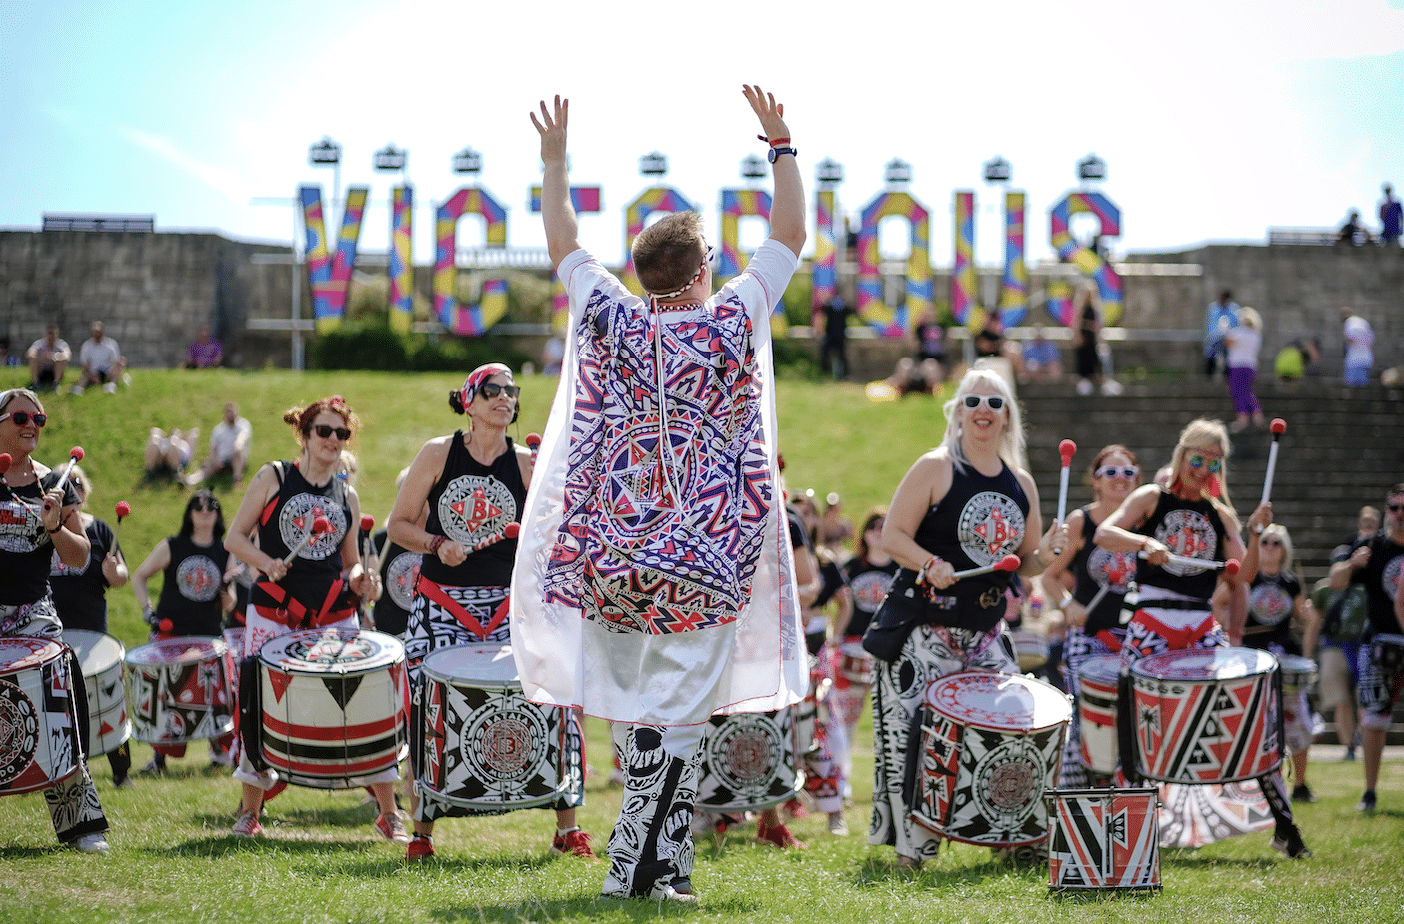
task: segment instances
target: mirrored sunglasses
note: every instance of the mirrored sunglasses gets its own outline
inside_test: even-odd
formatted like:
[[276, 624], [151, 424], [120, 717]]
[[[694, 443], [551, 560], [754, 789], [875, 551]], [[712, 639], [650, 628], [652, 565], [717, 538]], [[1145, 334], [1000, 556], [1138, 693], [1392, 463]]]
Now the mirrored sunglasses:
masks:
[[[1198, 469], [1206, 466], [1206, 458], [1200, 454], [1194, 454], [1189, 457], [1188, 462], [1191, 468]], [[1221, 459], [1212, 458], [1207, 460], [1207, 469], [1209, 473], [1216, 474], [1220, 472], [1223, 464]]]

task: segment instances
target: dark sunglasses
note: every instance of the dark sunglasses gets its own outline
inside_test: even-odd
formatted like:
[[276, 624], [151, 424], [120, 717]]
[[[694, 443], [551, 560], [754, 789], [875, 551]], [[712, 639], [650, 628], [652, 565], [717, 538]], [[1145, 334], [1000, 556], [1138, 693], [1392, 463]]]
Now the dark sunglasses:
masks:
[[983, 403], [991, 410], [998, 411], [1004, 407], [1004, 397], [997, 396], [965, 395], [964, 400], [964, 406], [969, 409], [974, 409], [978, 407]]
[[1391, 512], [1399, 512], [1404, 511], [1404, 504], [1387, 504], [1387, 510]]
[[1115, 466], [1104, 466], [1099, 468], [1094, 472], [1094, 476], [1098, 478], [1122, 478], [1128, 480], [1134, 480], [1140, 472], [1138, 466], [1127, 466], [1123, 467]]
[[520, 393], [520, 387], [515, 385], [504, 385], [497, 383], [489, 382], [482, 385], [479, 389], [479, 393], [486, 398], [495, 398], [505, 392], [509, 398], [517, 398]]
[[211, 500], [207, 502], [201, 501], [192, 502], [191, 509], [194, 512], [218, 511], [222, 508], [217, 500]]
[[[1196, 469], [1206, 466], [1206, 460], [1204, 456], [1199, 454], [1194, 454], [1189, 457], [1188, 462], [1190, 467]], [[1220, 472], [1222, 468], [1222, 459], [1207, 459], [1207, 468], [1210, 474], [1216, 474]]]
[[1281, 541], [1276, 539], [1265, 538], [1260, 540], [1260, 544], [1265, 547], [1281, 547], [1282, 545]]
[[22, 427], [27, 425], [32, 420], [36, 428], [43, 428], [47, 421], [47, 414], [40, 412], [35, 413], [20, 411], [15, 412], [8, 412], [0, 416], [0, 421], [8, 418], [12, 418], [16, 426]]
[[344, 427], [334, 427], [323, 424], [318, 424], [311, 427], [312, 431], [318, 436], [322, 438], [329, 438], [334, 434], [343, 442], [348, 440], [352, 434], [351, 429]]

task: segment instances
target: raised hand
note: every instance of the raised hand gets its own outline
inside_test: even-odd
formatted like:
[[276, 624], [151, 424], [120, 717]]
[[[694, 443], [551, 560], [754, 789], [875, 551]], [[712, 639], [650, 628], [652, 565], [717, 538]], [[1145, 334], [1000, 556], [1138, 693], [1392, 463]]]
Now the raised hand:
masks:
[[760, 121], [765, 137], [771, 140], [791, 137], [783, 118], [784, 109], [783, 104], [775, 102], [773, 94], [764, 92], [759, 86], [743, 85], [743, 93]]
[[541, 137], [541, 157], [544, 162], [562, 161], [566, 158], [567, 142], [568, 100], [556, 94], [553, 109], [549, 111], [546, 101], [540, 101], [540, 121], [535, 113], [529, 113], [531, 120]]

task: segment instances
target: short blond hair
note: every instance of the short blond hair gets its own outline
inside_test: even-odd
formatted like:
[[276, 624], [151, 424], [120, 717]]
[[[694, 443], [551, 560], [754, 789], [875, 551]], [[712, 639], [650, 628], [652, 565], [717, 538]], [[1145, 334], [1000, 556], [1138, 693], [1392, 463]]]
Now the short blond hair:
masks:
[[645, 291], [655, 294], [669, 292], [685, 287], [698, 269], [705, 255], [705, 243], [702, 232], [702, 219], [699, 213], [692, 211], [671, 213], [645, 229], [635, 238], [631, 249], [635, 270]]

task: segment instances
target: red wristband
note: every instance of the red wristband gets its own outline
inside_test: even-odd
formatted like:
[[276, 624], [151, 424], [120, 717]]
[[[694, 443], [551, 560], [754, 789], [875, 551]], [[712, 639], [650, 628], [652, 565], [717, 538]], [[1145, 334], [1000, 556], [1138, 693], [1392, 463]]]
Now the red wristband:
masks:
[[432, 538], [428, 544], [429, 553], [432, 554], [437, 555], [439, 549], [446, 540], [447, 542], [447, 537], [443, 535], [437, 535]]

